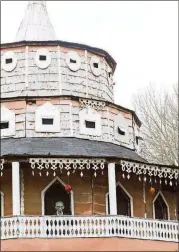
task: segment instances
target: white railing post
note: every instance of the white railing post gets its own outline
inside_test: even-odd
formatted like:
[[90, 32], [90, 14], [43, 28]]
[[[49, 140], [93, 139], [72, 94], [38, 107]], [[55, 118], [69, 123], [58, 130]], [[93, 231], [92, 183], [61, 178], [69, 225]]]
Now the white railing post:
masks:
[[117, 208], [116, 191], [116, 182], [115, 167], [115, 163], [109, 163], [108, 166], [108, 179], [109, 195], [109, 205], [110, 215], [117, 215]]
[[20, 215], [20, 167], [19, 162], [12, 162], [12, 199], [13, 211], [13, 215], [15, 216]]

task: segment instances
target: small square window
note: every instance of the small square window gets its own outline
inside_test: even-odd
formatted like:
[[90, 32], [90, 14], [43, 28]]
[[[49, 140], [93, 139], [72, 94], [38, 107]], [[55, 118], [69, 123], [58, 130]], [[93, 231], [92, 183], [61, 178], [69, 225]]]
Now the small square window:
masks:
[[54, 119], [52, 118], [42, 118], [42, 124], [45, 125], [53, 125], [53, 123]]
[[5, 60], [6, 64], [11, 64], [12, 62], [12, 58], [8, 58]]
[[1, 122], [0, 125], [0, 129], [8, 129], [9, 127], [9, 122]]
[[121, 127], [118, 127], [118, 128], [118, 134], [123, 135], [125, 135], [125, 131], [119, 128]]
[[86, 128], [94, 128], [95, 130], [96, 124], [95, 126], [95, 122], [89, 121], [85, 121]]
[[93, 63], [94, 68], [98, 68], [98, 63]]
[[47, 57], [44, 55], [40, 55], [39, 58], [40, 61], [46, 61]]
[[76, 64], [77, 63], [76, 60], [70, 59], [70, 63], [72, 63]]

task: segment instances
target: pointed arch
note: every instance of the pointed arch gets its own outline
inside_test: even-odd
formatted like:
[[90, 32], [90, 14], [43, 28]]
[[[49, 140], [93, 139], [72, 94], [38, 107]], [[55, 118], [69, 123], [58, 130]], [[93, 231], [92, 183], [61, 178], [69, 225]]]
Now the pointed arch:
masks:
[[[160, 189], [154, 198], [152, 203], [154, 204], [152, 204], [153, 208], [153, 218], [156, 219], [165, 219], [170, 220], [170, 217], [169, 206], [161, 190]], [[160, 205], [162, 212], [161, 210], [161, 215], [163, 215], [163, 217], [161, 218], [157, 218], [156, 213], [157, 208], [156, 210], [157, 205], [156, 203], [160, 204]], [[159, 199], [159, 202], [156, 201]], [[163, 206], [161, 204], [164, 203]], [[163, 202], [160, 201], [162, 200]]]
[[1, 207], [0, 206], [1, 213], [0, 217], [3, 217], [4, 215], [4, 194], [1, 190], [0, 192], [0, 195]]
[[[118, 181], [116, 184], [116, 188], [117, 189], [117, 186], [118, 188], [119, 186], [121, 190], [125, 193], [128, 198], [130, 203], [129, 212], [130, 212], [129, 216], [133, 217], [133, 198], [123, 185]], [[106, 215], [110, 214], [109, 213], [109, 193], [110, 192], [106, 193]], [[118, 197], [117, 196], [117, 195], [115, 196], [117, 197], [117, 210], [119, 206], [120, 207], [119, 203], [120, 204]], [[116, 193], [117, 194], [117, 190], [116, 191]]]
[[[41, 195], [41, 201], [42, 211], [42, 215], [45, 215], [45, 194], [50, 187], [57, 181], [65, 188], [66, 185], [58, 176], [56, 177], [42, 190]], [[74, 194], [72, 190], [70, 193], [70, 201], [71, 215], [74, 215]]]

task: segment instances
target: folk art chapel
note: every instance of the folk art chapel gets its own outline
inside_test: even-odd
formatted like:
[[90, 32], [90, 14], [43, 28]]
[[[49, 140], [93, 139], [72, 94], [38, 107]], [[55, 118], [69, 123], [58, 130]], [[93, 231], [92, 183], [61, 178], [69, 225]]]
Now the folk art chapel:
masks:
[[6, 251], [61, 250], [65, 251], [104, 250], [112, 251], [137, 250], [147, 250], [174, 251], [178, 250], [179, 232], [178, 216], [179, 174], [179, 167], [173, 166], [149, 163], [139, 155], [140, 143], [142, 139], [140, 131], [141, 122], [134, 111], [120, 106], [114, 103], [114, 87], [113, 76], [116, 66], [115, 60], [106, 51], [83, 44], [61, 41], [56, 38], [54, 29], [48, 16], [46, 1], [29, 1], [27, 7], [25, 15], [20, 25], [14, 42], [1, 44], [1, 167], [0, 211], [1, 215], [1, 249]]

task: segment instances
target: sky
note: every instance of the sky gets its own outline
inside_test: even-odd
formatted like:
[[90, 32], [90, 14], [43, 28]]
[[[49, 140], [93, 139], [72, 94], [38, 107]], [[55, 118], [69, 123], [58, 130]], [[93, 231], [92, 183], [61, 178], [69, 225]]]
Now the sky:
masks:
[[[82, 43], [103, 49], [109, 52], [118, 64], [114, 76], [115, 84], [115, 103], [128, 108], [133, 109], [133, 95], [142, 91], [150, 84], [155, 85], [157, 89], [163, 88], [170, 91], [173, 84], [178, 83], [178, 1], [47, 1], [47, 5], [49, 16], [56, 32], [57, 38], [60, 40]], [[13, 42], [18, 28], [23, 17], [24, 17], [27, 4], [27, 1], [5, 1], [1, 0], [1, 43], [8, 42]]]

